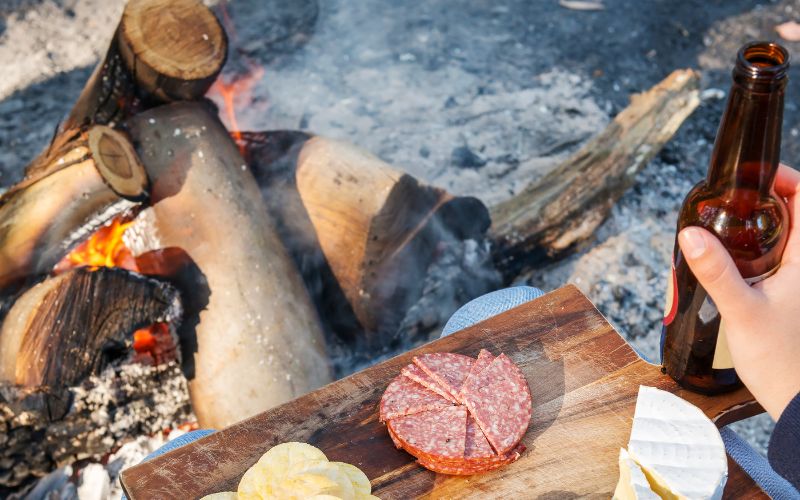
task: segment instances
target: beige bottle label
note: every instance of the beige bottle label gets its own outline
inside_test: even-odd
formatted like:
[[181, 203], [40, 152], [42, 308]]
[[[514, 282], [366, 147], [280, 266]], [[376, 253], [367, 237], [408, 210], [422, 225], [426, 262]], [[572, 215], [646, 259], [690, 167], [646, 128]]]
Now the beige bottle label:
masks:
[[[728, 345], [724, 319], [721, 319], [720, 323], [716, 346], [712, 366], [713, 369], [727, 369], [734, 368]], [[761, 275], [754, 277], [744, 279], [748, 284], [752, 285], [771, 276], [777, 271], [780, 266], [776, 267]], [[710, 298], [706, 299], [710, 302]]]

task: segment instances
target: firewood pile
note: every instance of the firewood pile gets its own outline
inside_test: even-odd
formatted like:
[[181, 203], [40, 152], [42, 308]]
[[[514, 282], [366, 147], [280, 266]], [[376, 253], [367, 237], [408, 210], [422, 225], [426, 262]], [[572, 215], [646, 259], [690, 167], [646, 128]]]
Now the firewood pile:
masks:
[[699, 103], [697, 74], [681, 69], [632, 101], [605, 130], [551, 172], [505, 202], [488, 208], [477, 198], [456, 196], [422, 181], [350, 144], [298, 131], [227, 131], [205, 95], [226, 63], [227, 35], [212, 11], [196, 0], [129, 0], [107, 52], [46, 149], [26, 169], [25, 178], [0, 197], [0, 444], [0, 488], [19, 488], [59, 466], [83, 459], [100, 459], [133, 437], [154, 433], [194, 419], [201, 428], [221, 428], [317, 388], [357, 367], [431, 338], [446, 320], [431, 312], [440, 290], [469, 280], [470, 272], [443, 273], [442, 266], [467, 267], [468, 258], [447, 261], [448, 252], [473, 253], [487, 280], [469, 293], [474, 296], [512, 281], [520, 272], [572, 252], [590, 237], [643, 166], [660, 150]]

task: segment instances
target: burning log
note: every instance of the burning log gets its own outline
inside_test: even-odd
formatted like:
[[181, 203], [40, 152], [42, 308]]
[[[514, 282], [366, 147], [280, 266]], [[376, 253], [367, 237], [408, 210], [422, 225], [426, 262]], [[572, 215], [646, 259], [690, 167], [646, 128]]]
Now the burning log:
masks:
[[177, 292], [168, 285], [119, 269], [101, 268], [94, 271], [78, 268], [48, 279], [31, 288], [18, 298], [4, 320], [0, 334], [0, 383], [32, 388], [45, 387], [54, 390], [75, 386], [91, 375], [99, 374], [112, 360], [127, 356], [131, 351], [132, 333], [139, 328], [158, 322], [174, 322], [180, 319], [181, 308]]
[[212, 12], [198, 0], [129, 0], [125, 8], [122, 18], [104, 59], [96, 68], [82, 92], [69, 116], [60, 127], [62, 131], [77, 128], [87, 124], [117, 124], [134, 112], [160, 103], [201, 98], [212, 84], [226, 62], [227, 40], [224, 30]]
[[[200, 104], [176, 103], [141, 113], [129, 121], [131, 132], [152, 182], [151, 206], [140, 215], [131, 230], [138, 233], [137, 224], [152, 236], [147, 250], [171, 247], [182, 248], [204, 276], [210, 291], [207, 306], [200, 313], [193, 338], [181, 338], [193, 408], [201, 426], [220, 428], [303, 394], [330, 381], [330, 368], [317, 317], [311, 306], [307, 293], [270, 220], [256, 184], [237, 148], [220, 122]], [[196, 352], [187, 351], [194, 344]]]
[[71, 388], [63, 397], [69, 397], [70, 403], [68, 413], [54, 421], [48, 410], [45, 393], [11, 387], [0, 387], [0, 425], [3, 443], [0, 447], [0, 497], [9, 494], [8, 488], [14, 489], [61, 466], [87, 459], [99, 462], [123, 442], [173, 428], [192, 419], [186, 383], [177, 362], [173, 361], [166, 365], [152, 366], [131, 363], [108, 367], [99, 374], [88, 377], [79, 386]]
[[497, 245], [495, 252], [498, 267], [507, 277], [513, 277], [526, 268], [535, 264], [537, 259], [557, 257], [592, 235], [594, 231], [605, 219], [614, 204], [633, 183], [636, 175], [674, 134], [682, 123], [699, 105], [699, 75], [691, 70], [677, 70], [647, 92], [633, 96], [631, 104], [617, 116], [607, 128], [570, 157], [542, 178], [530, 184], [520, 193], [491, 209], [493, 223], [491, 234]]
[[96, 125], [85, 131], [63, 136], [65, 143], [53, 149], [32, 163], [34, 173], [0, 197], [0, 289], [49, 273], [70, 247], [112, 216], [132, 208], [135, 202], [148, 198], [148, 178], [126, 135], [107, 127]]
[[[441, 189], [426, 185], [363, 150], [342, 142], [292, 131], [243, 133], [242, 141], [249, 164], [264, 191], [264, 197], [279, 226], [282, 238], [309, 281], [323, 279], [328, 290], [323, 301], [329, 301], [343, 295], [349, 306], [336, 309], [337, 321], [350, 309], [367, 333], [367, 347], [385, 347], [395, 334], [407, 310], [419, 299], [428, 266], [436, 257], [438, 245], [449, 239], [481, 239], [489, 225], [488, 211], [479, 200], [469, 197], [456, 197]], [[335, 280], [325, 279], [332, 274]]]

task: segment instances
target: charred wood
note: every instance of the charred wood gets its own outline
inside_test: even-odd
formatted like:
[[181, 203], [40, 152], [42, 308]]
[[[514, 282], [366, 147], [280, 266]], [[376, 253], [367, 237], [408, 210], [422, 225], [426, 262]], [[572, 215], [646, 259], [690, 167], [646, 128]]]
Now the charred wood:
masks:
[[[59, 394], [62, 390], [77, 385], [89, 376], [98, 374], [114, 360], [128, 357], [131, 352], [132, 334], [136, 329], [158, 322], [169, 322], [176, 326], [180, 319], [180, 300], [175, 290], [167, 285], [120, 269], [104, 268], [93, 271], [86, 268], [78, 268], [48, 279], [30, 289], [17, 299], [2, 324], [0, 331], [0, 383]], [[54, 412], [50, 417], [58, 419], [61, 412]]]
[[496, 245], [494, 253], [497, 267], [510, 280], [521, 272], [545, 260], [563, 256], [589, 237], [606, 218], [614, 204], [634, 182], [636, 175], [658, 152], [699, 104], [699, 75], [691, 70], [677, 70], [650, 90], [632, 97], [631, 104], [614, 118], [607, 128], [588, 142], [578, 151], [542, 178], [533, 182], [512, 198], [491, 208], [492, 226], [490, 233]]

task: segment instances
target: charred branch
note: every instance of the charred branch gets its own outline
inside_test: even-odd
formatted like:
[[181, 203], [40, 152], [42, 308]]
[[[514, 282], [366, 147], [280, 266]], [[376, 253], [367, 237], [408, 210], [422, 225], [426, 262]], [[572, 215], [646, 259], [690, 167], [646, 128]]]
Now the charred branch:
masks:
[[691, 70], [677, 70], [651, 89], [633, 97], [630, 105], [618, 115], [606, 129], [591, 140], [578, 151], [542, 178], [530, 184], [515, 196], [491, 209], [492, 221], [491, 234], [496, 243], [495, 257], [498, 267], [509, 279], [545, 258], [554, 258], [562, 255], [590, 236], [605, 219], [615, 203], [633, 183], [636, 175], [657, 153], [699, 104], [699, 75]]

